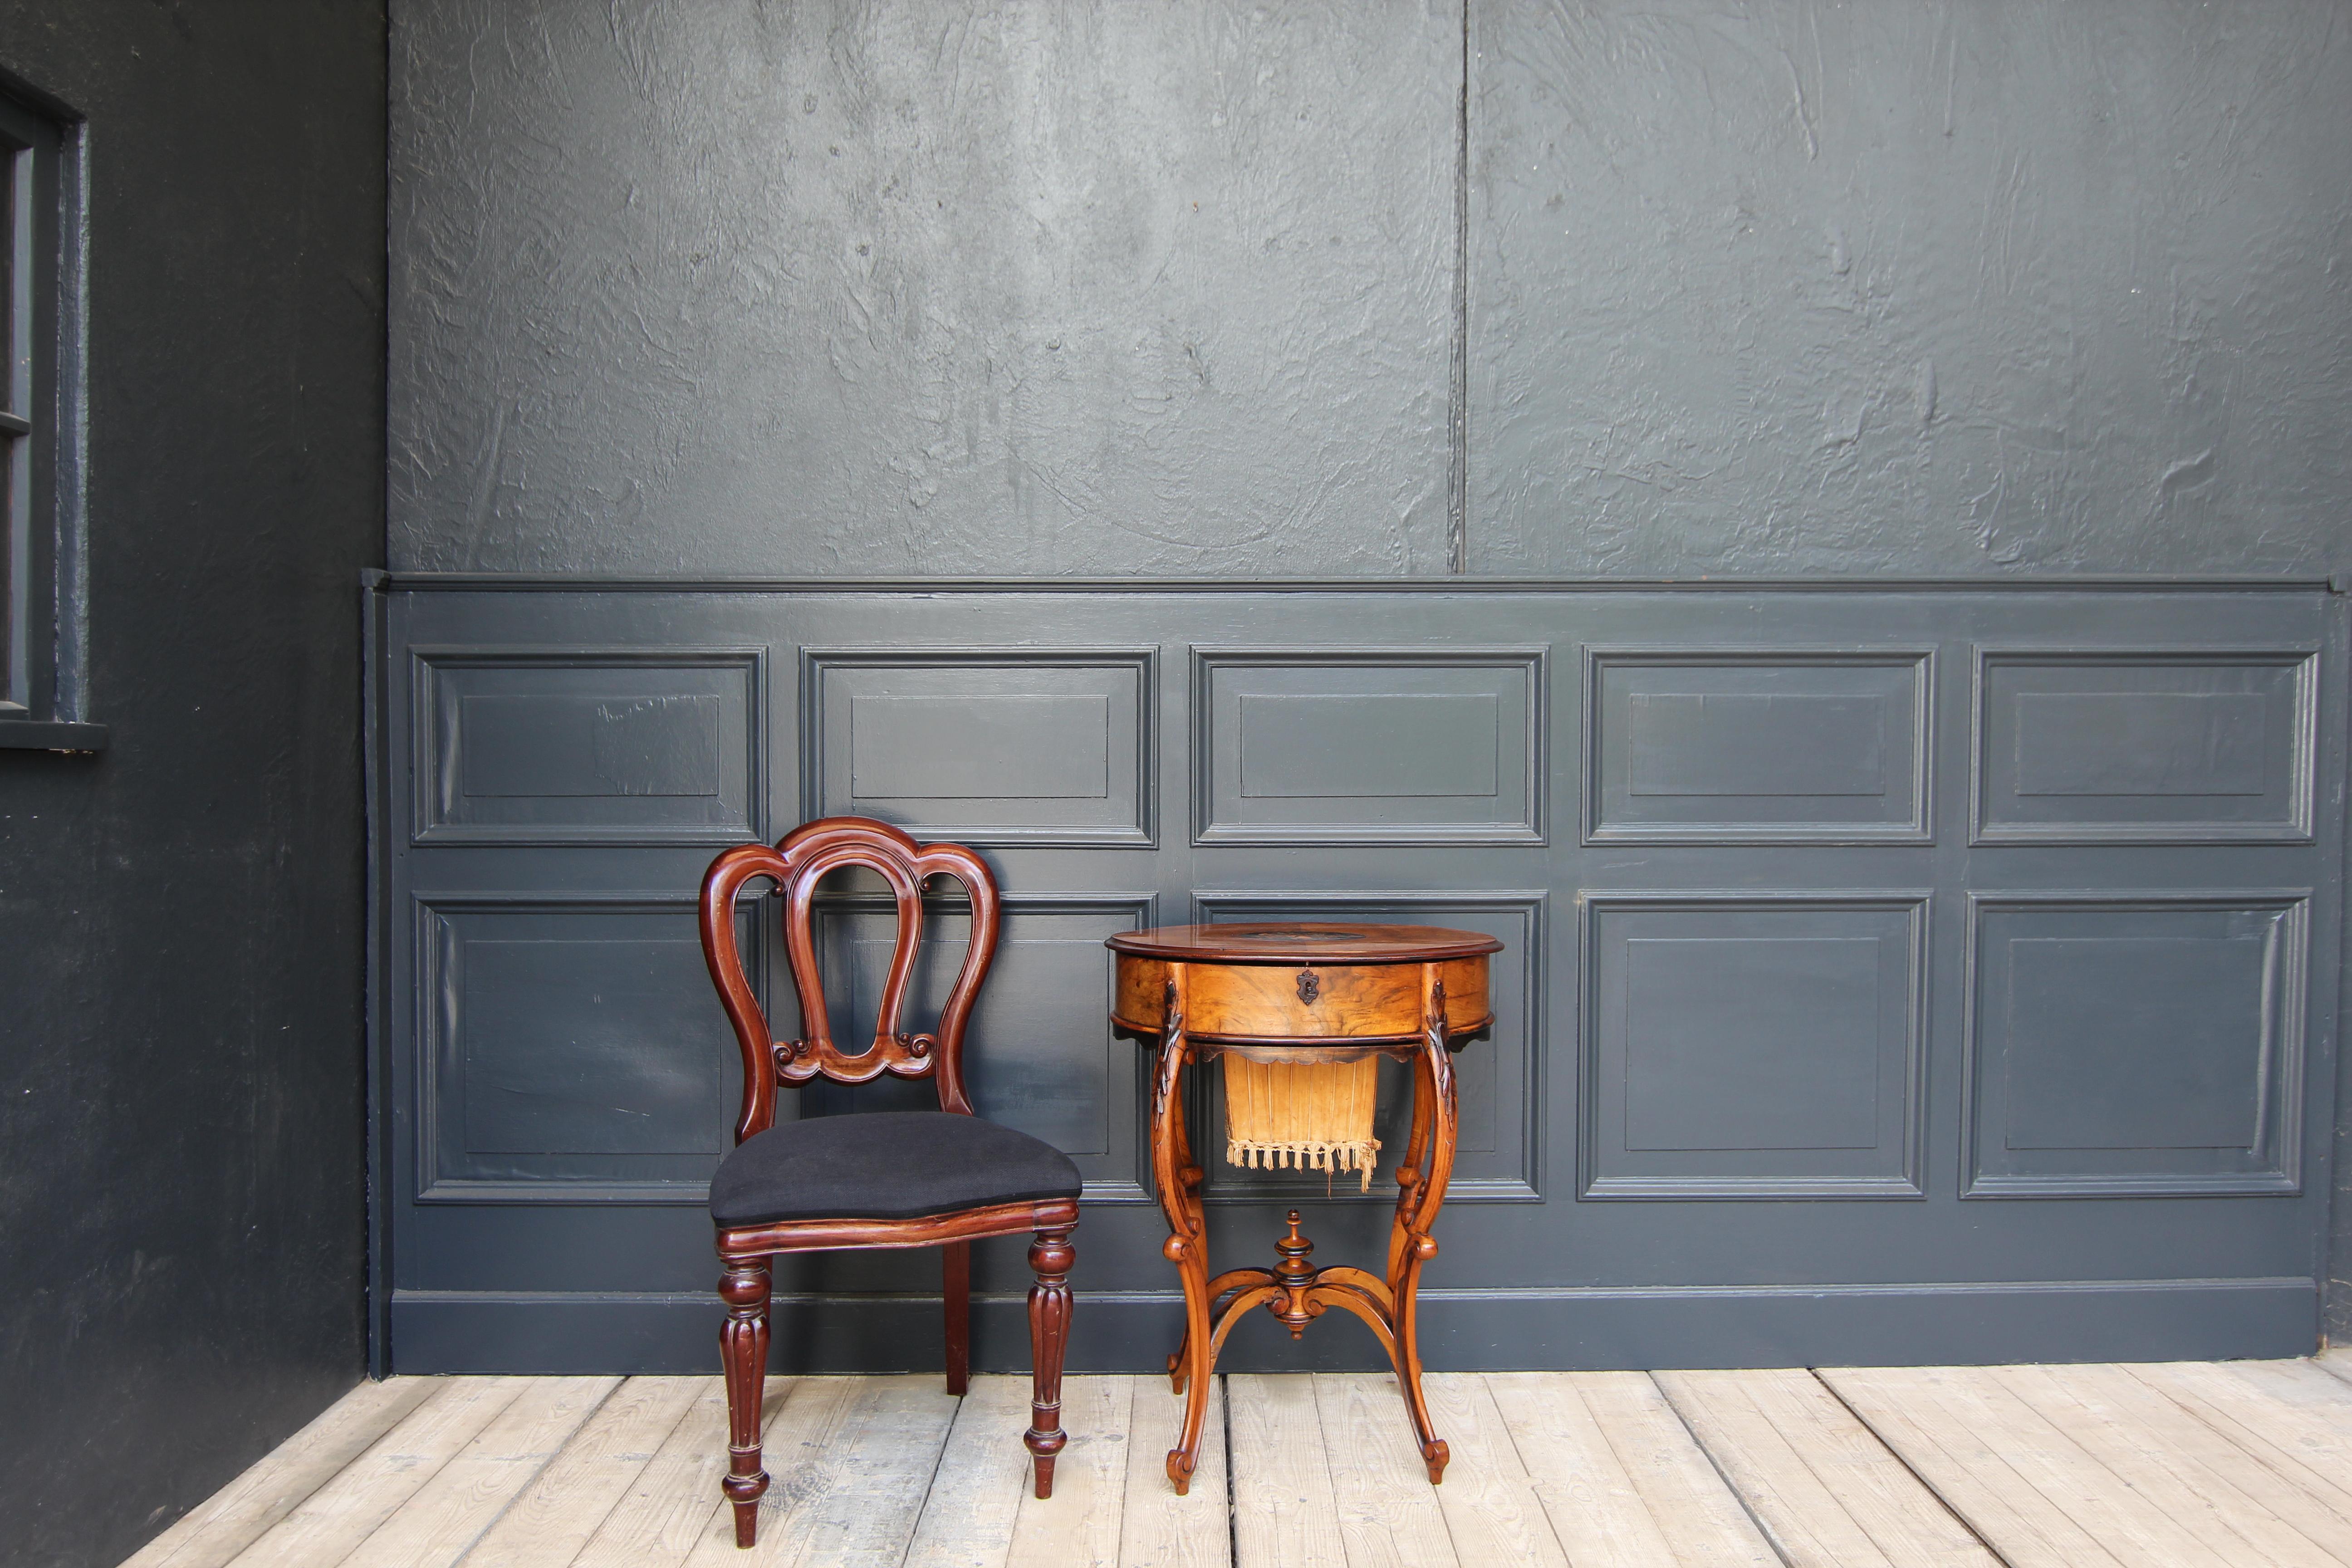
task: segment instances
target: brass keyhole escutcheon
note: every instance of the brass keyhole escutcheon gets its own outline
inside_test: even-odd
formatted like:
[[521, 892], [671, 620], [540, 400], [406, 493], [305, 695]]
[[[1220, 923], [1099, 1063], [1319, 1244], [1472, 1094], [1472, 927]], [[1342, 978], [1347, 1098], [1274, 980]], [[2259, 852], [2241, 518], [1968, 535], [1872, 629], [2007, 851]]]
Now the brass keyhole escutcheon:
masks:
[[1319, 977], [1310, 969], [1302, 969], [1297, 978], [1297, 991], [1302, 1004], [1312, 1005], [1318, 997], [1320, 987]]

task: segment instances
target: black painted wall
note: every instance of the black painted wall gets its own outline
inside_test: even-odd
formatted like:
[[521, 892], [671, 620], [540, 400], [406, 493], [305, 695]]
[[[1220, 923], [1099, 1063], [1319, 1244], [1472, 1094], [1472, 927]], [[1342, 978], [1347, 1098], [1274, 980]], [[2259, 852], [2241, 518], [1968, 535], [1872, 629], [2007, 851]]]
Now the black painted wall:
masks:
[[0, 63], [89, 117], [89, 716], [112, 726], [113, 749], [93, 759], [0, 751], [0, 1557], [14, 1564], [110, 1565], [311, 1416], [362, 1374], [362, 847], [357, 573], [383, 557], [383, 10], [360, 0], [218, 5], [121, 0], [11, 0], [0, 5]]

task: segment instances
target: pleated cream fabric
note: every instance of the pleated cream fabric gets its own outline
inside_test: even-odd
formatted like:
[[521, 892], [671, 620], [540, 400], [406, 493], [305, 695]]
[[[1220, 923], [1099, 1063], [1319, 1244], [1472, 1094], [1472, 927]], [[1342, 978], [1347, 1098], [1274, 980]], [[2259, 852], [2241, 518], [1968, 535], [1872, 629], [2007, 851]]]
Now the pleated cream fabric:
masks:
[[1292, 1168], [1360, 1173], [1362, 1190], [1368, 1191], [1381, 1142], [1373, 1136], [1379, 1059], [1376, 1056], [1341, 1064], [1255, 1062], [1230, 1052], [1223, 1057], [1227, 1105], [1229, 1163], [1254, 1168]]

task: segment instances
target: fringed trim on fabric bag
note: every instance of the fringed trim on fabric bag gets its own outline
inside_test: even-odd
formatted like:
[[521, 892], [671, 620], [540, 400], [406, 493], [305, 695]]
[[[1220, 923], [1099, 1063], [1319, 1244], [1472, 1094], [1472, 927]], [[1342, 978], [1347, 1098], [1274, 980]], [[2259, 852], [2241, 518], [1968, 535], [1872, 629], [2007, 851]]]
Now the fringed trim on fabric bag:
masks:
[[1230, 1053], [1223, 1058], [1226, 1095], [1227, 1160], [1244, 1167], [1359, 1172], [1367, 1192], [1380, 1143], [1375, 1136], [1379, 1059], [1369, 1056], [1348, 1061], [1258, 1062]]
[[1289, 1168], [1361, 1173], [1361, 1190], [1368, 1192], [1381, 1142], [1377, 1139], [1336, 1142], [1295, 1141], [1273, 1142], [1229, 1139], [1225, 1156], [1231, 1164], [1251, 1168]]

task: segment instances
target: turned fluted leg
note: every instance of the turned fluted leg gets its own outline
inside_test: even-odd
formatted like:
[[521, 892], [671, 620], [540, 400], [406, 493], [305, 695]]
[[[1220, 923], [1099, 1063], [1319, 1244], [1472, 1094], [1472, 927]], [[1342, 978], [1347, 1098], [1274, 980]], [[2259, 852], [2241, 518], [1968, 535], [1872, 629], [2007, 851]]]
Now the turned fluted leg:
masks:
[[761, 1464], [761, 1404], [770, 1334], [771, 1263], [766, 1258], [730, 1260], [718, 1289], [729, 1310], [720, 1336], [730, 1418], [730, 1470], [721, 1486], [733, 1507], [736, 1543], [741, 1549], [755, 1544], [758, 1502], [771, 1481]]
[[1068, 1439], [1060, 1424], [1060, 1387], [1073, 1302], [1066, 1279], [1076, 1256], [1068, 1238], [1073, 1226], [1059, 1226], [1037, 1229], [1027, 1257], [1036, 1279], [1029, 1294], [1028, 1306], [1033, 1350], [1033, 1419], [1024, 1440], [1033, 1456], [1035, 1497], [1051, 1498], [1055, 1459]]

